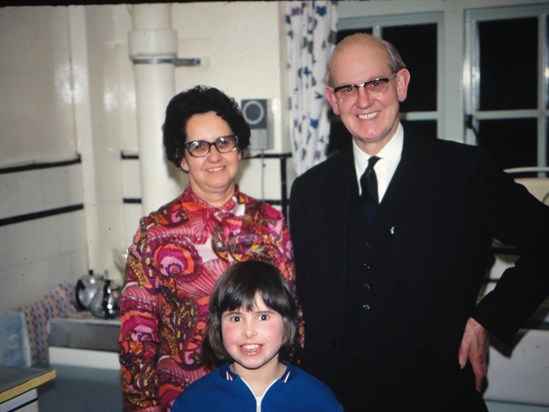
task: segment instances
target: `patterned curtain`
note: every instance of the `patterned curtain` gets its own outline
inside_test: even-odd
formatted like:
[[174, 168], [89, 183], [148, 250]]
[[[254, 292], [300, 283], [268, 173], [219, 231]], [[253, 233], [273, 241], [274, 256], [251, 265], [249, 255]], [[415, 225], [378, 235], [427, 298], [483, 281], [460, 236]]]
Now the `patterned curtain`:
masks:
[[299, 175], [326, 158], [326, 151], [329, 141], [330, 124], [328, 118], [328, 103], [324, 97], [324, 91], [328, 59], [335, 44], [337, 16], [337, 0], [329, 1], [314, 1], [290, 1], [286, 2], [285, 20], [287, 28], [287, 38], [289, 81], [290, 93], [290, 133], [292, 145], [292, 156], [295, 173]]

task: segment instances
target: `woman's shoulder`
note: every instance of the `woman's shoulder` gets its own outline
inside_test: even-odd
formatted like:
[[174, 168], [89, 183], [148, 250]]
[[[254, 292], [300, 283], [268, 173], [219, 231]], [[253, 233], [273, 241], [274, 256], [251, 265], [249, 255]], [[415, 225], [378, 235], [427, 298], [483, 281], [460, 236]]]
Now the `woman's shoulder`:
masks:
[[239, 203], [245, 204], [247, 212], [253, 214], [256, 212], [258, 212], [265, 217], [277, 220], [283, 219], [283, 213], [272, 205], [263, 200], [260, 200], [256, 198], [239, 191], [237, 196], [238, 196]]
[[184, 208], [185, 199], [183, 194], [179, 196], [151, 211], [146, 215], [141, 218], [141, 225], [146, 227], [167, 225], [173, 217], [177, 212], [179, 210]]

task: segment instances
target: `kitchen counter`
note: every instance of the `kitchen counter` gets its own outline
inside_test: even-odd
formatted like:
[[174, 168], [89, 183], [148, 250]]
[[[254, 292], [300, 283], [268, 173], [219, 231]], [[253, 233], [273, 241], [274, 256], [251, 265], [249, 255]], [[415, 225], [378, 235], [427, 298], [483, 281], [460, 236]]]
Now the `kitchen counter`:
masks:
[[76, 317], [58, 318], [52, 318], [49, 322], [49, 360], [50, 364], [96, 368], [112, 369], [119, 370], [118, 347], [118, 338], [120, 327], [120, 319], [98, 319], [85, 312]]
[[62, 318], [52, 318], [49, 322], [49, 332], [50, 346], [78, 349], [88, 349], [100, 351], [118, 352], [118, 338], [120, 327], [120, 319], [98, 319], [85, 312], [81, 312], [77, 316]]
[[94, 367], [69, 366], [60, 364], [51, 364], [57, 373], [56, 379], [38, 388], [40, 404], [40, 412], [123, 412], [120, 374], [118, 370], [106, 369]]
[[[56, 378], [56, 371], [52, 369], [25, 368], [0, 365], [0, 412], [7, 412], [17, 410], [34, 411], [38, 411], [38, 396], [37, 387]], [[26, 409], [19, 409], [23, 407], [24, 405]]]

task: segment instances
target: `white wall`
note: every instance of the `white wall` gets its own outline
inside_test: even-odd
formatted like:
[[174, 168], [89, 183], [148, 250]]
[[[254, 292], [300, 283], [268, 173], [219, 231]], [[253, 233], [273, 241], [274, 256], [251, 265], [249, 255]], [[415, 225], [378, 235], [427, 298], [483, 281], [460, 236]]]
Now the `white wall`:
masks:
[[[69, 38], [67, 34], [68, 15], [64, 9], [41, 8], [0, 8], [0, 78], [1, 100], [0, 121], [2, 132], [0, 139], [0, 167], [32, 163], [75, 159], [76, 155], [76, 141], [74, 133]], [[0, 269], [1, 291], [0, 312], [39, 299], [58, 282], [74, 276], [74, 270], [82, 274], [87, 266], [84, 214], [82, 209], [45, 218], [0, 226]], [[0, 173], [0, 220], [83, 203], [82, 167], [78, 164], [53, 168]]]
[[[121, 159], [121, 153], [132, 156], [139, 153], [134, 75], [128, 49], [128, 35], [132, 30], [131, 5], [96, 5], [61, 7], [0, 7], [0, 94], [2, 134], [0, 139], [0, 275], [2, 286], [0, 312], [38, 300], [61, 280], [75, 281], [91, 268], [98, 272], [108, 271], [113, 280], [122, 281], [112, 259], [112, 250], [128, 247], [142, 212], [140, 205], [122, 200], [140, 198], [139, 159]], [[283, 51], [279, 2], [208, 2], [204, 3], [173, 3], [172, 8], [173, 27], [178, 33], [180, 57], [201, 57], [206, 63], [198, 67], [175, 67], [176, 93], [198, 83], [218, 87], [236, 99], [257, 98], [271, 99], [274, 110], [274, 147], [268, 154], [288, 153], [289, 146], [282, 128], [287, 120], [282, 116], [281, 101], [288, 101], [283, 90], [284, 64], [280, 62]], [[279, 161], [251, 159], [244, 162], [240, 183], [243, 191], [254, 196], [277, 200], [281, 197]], [[21, 222], [16, 219], [31, 213], [40, 213], [81, 204], [78, 210]], [[17, 167], [30, 163], [75, 160], [80, 155], [82, 161], [72, 164], [26, 170]], [[158, 135], [150, 137], [161, 143], [160, 129]]]
[[2, 55], [0, 62], [1, 103], [0, 120], [2, 127], [0, 158], [0, 166], [30, 161], [45, 161], [72, 158], [75, 152], [75, 142], [73, 130], [70, 55], [67, 32], [68, 14], [54, 7], [8, 7], [0, 9], [0, 48]]

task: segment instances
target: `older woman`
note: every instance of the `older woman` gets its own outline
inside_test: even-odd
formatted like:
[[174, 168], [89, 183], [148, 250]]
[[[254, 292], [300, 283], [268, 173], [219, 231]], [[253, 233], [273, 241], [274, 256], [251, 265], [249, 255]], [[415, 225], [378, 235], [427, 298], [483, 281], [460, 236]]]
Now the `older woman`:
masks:
[[167, 107], [163, 135], [167, 157], [189, 175], [189, 184], [180, 196], [141, 220], [127, 259], [126, 279], [121, 301], [120, 357], [125, 411], [169, 411], [174, 400], [189, 384], [209, 372], [202, 363], [200, 350], [203, 339], [210, 295], [217, 280], [228, 267], [237, 261], [257, 260], [276, 265], [290, 282], [294, 281], [293, 253], [288, 230], [281, 212], [240, 192], [235, 180], [242, 152], [249, 144], [250, 130], [234, 100], [217, 89], [198, 86], [174, 96]]

